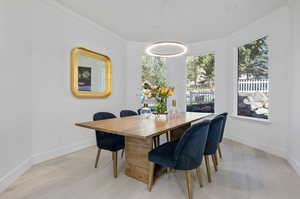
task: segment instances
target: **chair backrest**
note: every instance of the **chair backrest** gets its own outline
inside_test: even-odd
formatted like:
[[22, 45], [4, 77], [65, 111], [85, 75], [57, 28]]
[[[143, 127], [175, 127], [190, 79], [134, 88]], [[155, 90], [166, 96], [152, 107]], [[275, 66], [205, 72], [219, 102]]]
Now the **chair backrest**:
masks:
[[205, 150], [204, 154], [207, 155], [213, 154], [216, 153], [218, 144], [220, 139], [222, 126], [223, 124], [224, 116], [220, 115], [219, 115], [212, 119], [211, 122], [208, 134]]
[[[117, 117], [113, 114], [108, 112], [99, 112], [94, 114], [93, 119], [94, 121], [101, 120], [116, 118]], [[97, 145], [100, 149], [102, 147], [103, 143], [102, 144], [103, 140], [103, 139], [105, 135], [109, 134], [109, 133], [101, 131], [97, 131], [96, 129], [96, 137]]]
[[129, 110], [122, 110], [120, 113], [120, 117], [125, 117], [138, 115], [135, 111]]
[[203, 157], [206, 141], [207, 139], [210, 122], [209, 120], [205, 120], [205, 121], [195, 124], [184, 133], [175, 149], [174, 158], [176, 162], [176, 164], [175, 169], [182, 170], [189, 170], [197, 168], [201, 165]]
[[226, 112], [223, 113], [219, 115], [222, 115], [224, 117], [223, 120], [222, 129], [221, 127], [221, 132], [220, 141], [218, 142], [222, 142], [225, 129], [227, 119], [228, 113]]
[[138, 115], [141, 115], [141, 109], [143, 108], [139, 108], [137, 111]]
[[116, 118], [116, 117], [113, 113], [107, 112], [97, 112], [99, 113], [95, 113], [93, 117], [93, 119], [94, 121], [107, 119]]

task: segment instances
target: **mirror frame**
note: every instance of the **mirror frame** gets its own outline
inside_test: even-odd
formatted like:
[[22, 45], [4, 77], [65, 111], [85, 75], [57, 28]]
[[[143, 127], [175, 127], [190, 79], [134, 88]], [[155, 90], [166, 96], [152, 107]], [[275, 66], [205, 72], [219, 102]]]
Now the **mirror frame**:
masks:
[[[80, 47], [76, 47], [78, 48], [74, 48], [71, 52], [71, 90], [74, 96], [82, 98], [102, 98], [107, 97], [111, 94], [112, 86], [112, 64], [111, 59], [107, 56], [87, 49]], [[78, 88], [78, 55], [86, 56], [92, 58], [105, 62], [105, 91], [103, 92], [91, 91], [79, 91]]]

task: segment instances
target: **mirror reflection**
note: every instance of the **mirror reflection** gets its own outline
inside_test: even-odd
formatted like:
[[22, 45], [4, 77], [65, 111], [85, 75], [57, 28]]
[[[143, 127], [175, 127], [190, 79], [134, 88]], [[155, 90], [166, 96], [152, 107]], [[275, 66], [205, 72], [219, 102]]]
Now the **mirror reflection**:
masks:
[[105, 90], [105, 63], [104, 61], [81, 55], [79, 55], [78, 58], [78, 90], [81, 91], [91, 91], [104, 92]]

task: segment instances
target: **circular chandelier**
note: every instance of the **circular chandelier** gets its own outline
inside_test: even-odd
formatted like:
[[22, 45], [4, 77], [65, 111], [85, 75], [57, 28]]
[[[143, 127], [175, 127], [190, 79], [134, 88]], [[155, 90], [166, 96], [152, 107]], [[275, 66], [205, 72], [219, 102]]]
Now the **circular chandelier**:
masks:
[[147, 54], [151, 56], [162, 57], [175, 57], [180, 56], [186, 53], [187, 52], [187, 48], [184, 44], [184, 43], [172, 41], [159, 41], [161, 42], [156, 42], [149, 46], [145, 49], [146, 53]]

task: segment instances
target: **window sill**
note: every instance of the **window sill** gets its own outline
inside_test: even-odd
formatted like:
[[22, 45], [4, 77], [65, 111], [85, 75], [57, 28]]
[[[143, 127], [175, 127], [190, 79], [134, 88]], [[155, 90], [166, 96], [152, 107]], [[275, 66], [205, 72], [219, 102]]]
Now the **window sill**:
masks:
[[234, 115], [229, 116], [234, 119], [238, 119], [250, 121], [261, 123], [266, 124], [271, 124], [273, 123], [269, 120], [271, 119], [266, 119], [268, 120], [264, 119], [254, 118], [242, 116]]

